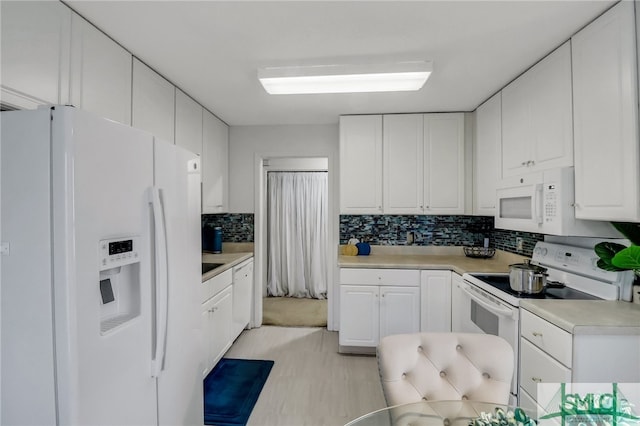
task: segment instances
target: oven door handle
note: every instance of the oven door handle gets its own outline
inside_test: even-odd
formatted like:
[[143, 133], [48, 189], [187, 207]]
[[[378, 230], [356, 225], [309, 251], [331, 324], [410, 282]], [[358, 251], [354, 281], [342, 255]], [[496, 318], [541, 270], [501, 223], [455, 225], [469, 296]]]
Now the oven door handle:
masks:
[[482, 306], [492, 312], [498, 315], [508, 318], [513, 318], [513, 310], [506, 308], [500, 308], [483, 300], [465, 287], [461, 287], [464, 293], [466, 293], [469, 297]]

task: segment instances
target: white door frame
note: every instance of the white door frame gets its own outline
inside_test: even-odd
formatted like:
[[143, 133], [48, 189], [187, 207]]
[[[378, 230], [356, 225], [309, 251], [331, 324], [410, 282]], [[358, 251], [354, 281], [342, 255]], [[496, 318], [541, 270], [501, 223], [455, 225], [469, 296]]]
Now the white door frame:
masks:
[[[252, 327], [258, 327], [262, 325], [262, 300], [266, 293], [267, 271], [266, 263], [267, 259], [267, 188], [267, 171], [303, 170], [305, 171], [320, 170], [304, 164], [310, 160], [327, 159], [327, 168], [322, 170], [328, 171], [328, 191], [327, 256], [327, 297], [328, 301], [327, 326], [328, 330], [335, 330], [334, 307], [336, 296], [335, 288], [337, 269], [338, 223], [336, 178], [335, 174], [336, 166], [332, 155], [315, 156], [311, 155], [297, 155], [290, 153], [256, 153], [254, 160], [255, 215], [254, 222], [254, 274], [255, 279], [254, 308]], [[273, 166], [269, 166], [269, 159], [279, 164]]]

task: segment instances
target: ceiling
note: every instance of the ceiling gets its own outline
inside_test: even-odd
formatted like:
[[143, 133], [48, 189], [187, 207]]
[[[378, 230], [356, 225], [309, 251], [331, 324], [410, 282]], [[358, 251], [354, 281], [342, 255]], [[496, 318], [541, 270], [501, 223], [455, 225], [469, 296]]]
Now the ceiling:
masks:
[[[301, 1], [80, 1], [64, 2], [109, 35], [120, 44], [230, 125], [260, 125], [336, 123], [340, 114], [472, 111], [481, 103], [613, 4], [616, 0], [580, 1]], [[257, 80], [257, 68], [268, 66], [384, 62], [397, 60], [433, 60], [434, 72], [421, 90], [414, 92], [359, 94], [268, 95]]]

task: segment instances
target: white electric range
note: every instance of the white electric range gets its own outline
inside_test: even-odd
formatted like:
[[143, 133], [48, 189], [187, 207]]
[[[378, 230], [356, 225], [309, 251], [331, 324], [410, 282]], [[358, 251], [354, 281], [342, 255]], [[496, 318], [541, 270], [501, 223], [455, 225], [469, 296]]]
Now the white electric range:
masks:
[[[610, 272], [599, 269], [596, 264], [598, 257], [592, 249], [542, 242], [537, 242], [532, 257], [532, 263], [548, 268], [547, 286], [544, 291], [538, 294], [524, 294], [513, 291], [510, 287], [508, 273], [495, 274], [477, 273], [463, 273], [463, 282], [455, 284], [452, 289], [452, 331], [483, 333], [497, 335], [506, 339], [514, 348], [515, 364], [517, 369], [519, 356], [519, 306], [521, 300], [531, 298], [545, 299], [622, 300], [630, 300], [633, 280], [633, 272]], [[513, 375], [511, 403], [518, 403], [518, 374]]]

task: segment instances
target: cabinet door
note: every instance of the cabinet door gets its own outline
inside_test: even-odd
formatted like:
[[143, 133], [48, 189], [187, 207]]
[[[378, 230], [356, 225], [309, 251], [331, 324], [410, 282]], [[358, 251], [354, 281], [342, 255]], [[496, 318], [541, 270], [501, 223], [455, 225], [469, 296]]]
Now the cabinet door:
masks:
[[233, 322], [231, 339], [234, 340], [250, 322], [253, 290], [253, 260], [252, 260], [233, 269], [234, 282], [233, 280]]
[[199, 155], [202, 153], [203, 141], [203, 110], [201, 106], [179, 89], [176, 89], [176, 105], [175, 128], [175, 143], [192, 152]]
[[420, 332], [420, 287], [385, 287], [380, 287], [380, 338], [394, 334]]
[[502, 177], [516, 176], [558, 167], [573, 166], [572, 106], [571, 101], [571, 69], [570, 46], [567, 42], [536, 64], [513, 82], [502, 90]]
[[534, 138], [531, 153], [531, 163], [530, 168], [532, 172], [559, 167], [573, 166], [573, 138], [571, 68], [571, 54], [570, 43], [567, 42], [561, 46], [533, 67], [529, 72], [533, 73], [533, 88], [530, 93], [532, 127]]
[[382, 214], [382, 195], [383, 191], [382, 178], [382, 115], [368, 115], [364, 116], [340, 116], [340, 213], [345, 214]]
[[69, 61], [71, 14], [70, 9], [60, 2], [28, 2], [9, 1], [0, 3], [0, 34], [2, 57], [0, 66], [2, 79], [1, 88], [1, 102], [20, 109], [33, 109], [42, 104], [65, 104], [69, 102]]
[[530, 105], [532, 78], [531, 74], [525, 73], [507, 86], [502, 91], [502, 178], [528, 173], [527, 168], [531, 158], [531, 148], [534, 142]]
[[456, 273], [451, 273], [451, 332], [466, 332], [462, 323], [462, 319], [466, 308], [463, 305], [464, 296], [462, 288], [463, 282], [462, 276]]
[[424, 211], [428, 214], [464, 214], [464, 113], [449, 113], [445, 114], [424, 114]]
[[373, 347], [377, 346], [379, 339], [380, 310], [379, 305], [379, 286], [365, 286], [341, 285], [340, 292], [340, 319], [339, 342], [340, 346], [358, 346]]
[[423, 151], [424, 147], [423, 138], [423, 114], [403, 114], [401, 115], [383, 115], [383, 178], [384, 182], [383, 201], [385, 214], [422, 214], [424, 207], [423, 198], [424, 194], [423, 185]]
[[421, 300], [420, 327], [420, 331], [425, 332], [451, 332], [451, 271], [437, 271], [423, 270], [421, 273], [421, 283], [420, 294]]
[[572, 375], [570, 370], [546, 353], [537, 348], [525, 339], [520, 339], [520, 386], [536, 401], [543, 406], [548, 406], [548, 401], [541, 401], [538, 394], [537, 389], [539, 383], [570, 383]]
[[175, 126], [175, 88], [172, 84], [136, 58], [133, 58], [132, 117], [132, 126], [149, 132], [161, 139], [173, 143]]
[[210, 371], [229, 348], [232, 342], [231, 338], [232, 318], [232, 286], [228, 286], [227, 288], [203, 304], [203, 313], [206, 323], [203, 327], [205, 331], [205, 347], [209, 347], [207, 360], [208, 360], [206, 372]]
[[202, 159], [202, 184], [203, 192], [202, 197], [203, 209], [203, 213], [223, 213], [228, 211], [228, 157], [229, 127], [215, 116], [207, 111], [203, 109], [203, 136]]
[[572, 39], [573, 88], [575, 148], [575, 187], [576, 217], [582, 219], [592, 219], [618, 221], [640, 221], [640, 146], [638, 142], [638, 91], [633, 2], [624, 2], [619, 3], [578, 33]]
[[74, 12], [72, 16], [71, 49], [71, 90], [70, 97], [73, 105], [103, 117], [129, 125], [131, 124], [132, 63], [132, 55], [111, 39]]
[[496, 190], [498, 182], [501, 178], [500, 151], [502, 138], [501, 121], [501, 94], [499, 92], [476, 109], [476, 125], [473, 164], [474, 162], [473, 214], [478, 215], [491, 216], [495, 215]]

